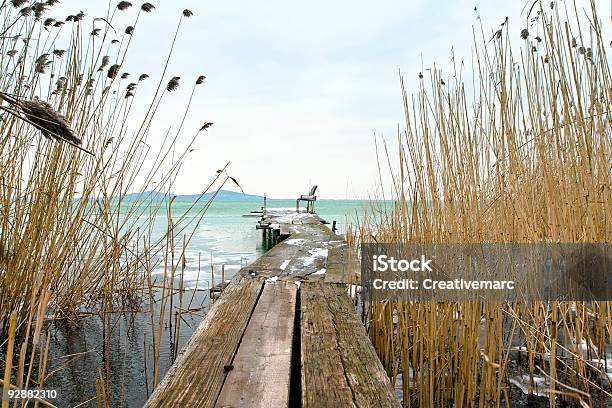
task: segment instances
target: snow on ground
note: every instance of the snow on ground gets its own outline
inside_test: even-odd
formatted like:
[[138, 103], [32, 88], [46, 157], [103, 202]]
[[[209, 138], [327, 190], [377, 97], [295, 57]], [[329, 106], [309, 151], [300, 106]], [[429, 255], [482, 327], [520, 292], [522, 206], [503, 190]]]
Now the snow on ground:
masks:
[[[533, 376], [533, 389], [532, 387], [533, 394], [537, 396], [548, 397], [549, 390], [546, 378], [541, 376]], [[511, 378], [510, 383], [518, 387], [523, 393], [528, 395], [530, 378], [531, 377], [527, 374]]]
[[597, 347], [593, 344], [587, 345], [587, 343], [585, 339], [581, 339], [581, 341], [577, 348], [576, 348], [578, 352], [584, 358], [588, 358], [589, 356], [589, 349], [591, 354], [592, 355], [597, 355], [598, 351]]
[[[611, 382], [612, 380], [612, 355], [608, 351], [606, 358], [593, 358], [588, 361], [588, 349], [586, 341], [582, 340], [577, 350], [587, 363], [590, 361], [590, 366], [595, 369], [600, 370], [603, 375], [604, 373]], [[511, 350], [515, 350], [520, 353], [528, 353], [527, 346], [519, 346], [517, 347], [511, 347]], [[550, 361], [550, 352], [541, 353], [542, 358], [546, 361]], [[595, 345], [591, 345], [591, 355], [598, 355], [598, 350]], [[572, 350], [573, 345], [567, 349]]]
[[325, 275], [326, 271], [326, 268], [323, 268], [321, 269], [316, 272], [312, 273], [312, 275]]
[[284, 271], [291, 261], [290, 259], [284, 261], [283, 262], [280, 266], [280, 269]]
[[309, 250], [309, 255], [304, 257], [298, 258], [303, 261], [303, 265], [307, 267], [312, 265], [316, 260], [323, 258], [327, 258], [328, 254], [328, 249], [326, 248], [315, 248]]
[[264, 215], [266, 217], [273, 217], [274, 221], [278, 223], [285, 223], [292, 224], [301, 223], [305, 219], [315, 218], [317, 216], [314, 214], [305, 212], [301, 212], [297, 213], [294, 209], [267, 209]]
[[296, 208], [294, 207], [279, 207], [275, 208], [273, 207], [269, 207], [271, 208], [266, 208], [266, 213], [274, 214], [277, 213], [294, 213], [296, 212]]
[[596, 358], [591, 360], [591, 363], [603, 373], [607, 376], [608, 380], [612, 382], [612, 358], [602, 359], [598, 359]]
[[[528, 352], [528, 350], [526, 346], [518, 346], [516, 347], [511, 347], [510, 350], [515, 350], [519, 352], [519, 353], [523, 353], [527, 354]], [[536, 353], [539, 355], [546, 361], [550, 361], [550, 354], [549, 352], [545, 352], [543, 353]]]
[[299, 238], [291, 238], [283, 241], [282, 242], [289, 245], [299, 246], [303, 246], [305, 243], [306, 242], [305, 239]]

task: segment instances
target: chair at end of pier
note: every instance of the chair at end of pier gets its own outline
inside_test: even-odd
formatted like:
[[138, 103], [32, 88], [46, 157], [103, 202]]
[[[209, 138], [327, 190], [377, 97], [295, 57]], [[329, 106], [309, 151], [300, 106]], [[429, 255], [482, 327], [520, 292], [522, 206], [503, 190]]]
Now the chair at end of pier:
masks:
[[314, 211], [314, 204], [316, 200], [315, 192], [316, 192], [318, 186], [314, 185], [310, 190], [308, 195], [302, 195], [297, 199], [296, 204], [296, 212], [298, 212], [299, 214], [300, 208], [299, 210], [300, 201], [306, 201], [307, 205], [306, 209], [308, 213], [313, 213]]

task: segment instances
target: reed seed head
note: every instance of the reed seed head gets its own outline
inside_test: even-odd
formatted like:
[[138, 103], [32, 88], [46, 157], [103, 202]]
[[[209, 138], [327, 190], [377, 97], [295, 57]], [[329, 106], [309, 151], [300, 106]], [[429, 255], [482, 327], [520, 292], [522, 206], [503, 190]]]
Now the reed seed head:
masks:
[[47, 18], [43, 23], [44, 26], [47, 27], [52, 26], [56, 21], [55, 19], [51, 18]]
[[16, 8], [17, 8], [21, 6], [27, 2], [27, 0], [11, 0], [12, 5]]
[[149, 77], [148, 74], [142, 74], [140, 75], [138, 80], [141, 81], [142, 81], [148, 78]]
[[41, 132], [45, 137], [72, 142], [77, 145], [82, 145], [81, 139], [75, 136], [64, 116], [55, 111], [50, 104], [44, 101], [36, 100], [23, 102], [22, 110], [26, 116]]
[[184, 14], [182, 15], [188, 18], [192, 16], [193, 14], [190, 10], [186, 9], [184, 9], [182, 14]]
[[132, 26], [127, 26], [125, 30], [125, 34], [130, 35], [132, 35], [134, 31], [134, 27]]
[[136, 83], [131, 83], [125, 88], [129, 91], [134, 91], [136, 89], [137, 85]]
[[96, 28], [92, 30], [91, 35], [92, 36], [98, 36], [100, 31], [102, 30], [100, 28]]
[[52, 6], [60, 2], [58, 1], [60, 0], [47, 0], [46, 3], [48, 6]]
[[74, 21], [77, 22], [82, 20], [85, 16], [84, 12], [82, 11], [81, 11], [76, 15], [74, 17]]
[[40, 19], [46, 10], [48, 4], [40, 2], [39, 2], [32, 4], [32, 8], [34, 12], [36, 19]]
[[[62, 141], [67, 141], [80, 146], [82, 142], [73, 132], [64, 116], [54, 110], [52, 106], [47, 102], [35, 99], [33, 100], [20, 100], [4, 93], [0, 93], [0, 99], [4, 100], [13, 106], [20, 109], [23, 113], [28, 122], [41, 131], [42, 135], [47, 138]], [[23, 119], [21, 116], [15, 115], [17, 117]]]
[[65, 50], [55, 49], [53, 52], [54, 55], [61, 58], [62, 57], [63, 57], [66, 51]]
[[206, 78], [204, 75], [202, 75], [198, 77], [196, 81], [196, 85], [199, 85], [203, 83]]
[[204, 122], [203, 126], [200, 129], [200, 131], [205, 131], [209, 129], [213, 124], [212, 122]]
[[141, 5], [141, 10], [145, 12], [149, 12], [156, 8], [155, 7], [155, 6], [150, 3], [145, 3]]
[[31, 14], [32, 10], [32, 8], [30, 7], [25, 7], [20, 10], [20, 14], [24, 17], [29, 16]]
[[18, 51], [14, 49], [9, 51], [8, 50], [7, 55], [10, 57], [12, 57], [17, 54]]
[[117, 74], [120, 67], [121, 66], [117, 64], [113, 64], [109, 69], [107, 73], [107, 77], [111, 79], [115, 78]]
[[64, 23], [63, 21], [57, 21], [52, 25], [57, 28], [57, 27], [61, 27]]
[[130, 74], [126, 72], [124, 72], [123, 74], [122, 72], [121, 79], [126, 79], [128, 78]]
[[176, 76], [175, 75], [168, 83], [166, 89], [171, 92], [172, 91], [174, 91], [179, 85], [179, 83], [180, 77]]
[[117, 5], [117, 9], [121, 10], [121, 11], [125, 10], [133, 5], [130, 2], [126, 1], [120, 1]]
[[521, 38], [523, 39], [527, 39], [529, 35], [529, 31], [527, 29], [523, 29], [521, 32]]
[[44, 73], [46, 68], [46, 67], [52, 62], [48, 61], [49, 54], [45, 53], [40, 56], [36, 59], [35, 66], [35, 72], [38, 73]]
[[65, 88], [66, 84], [66, 82], [65, 77], [60, 77], [56, 82], [56, 87], [55, 94], [59, 93], [59, 92]]

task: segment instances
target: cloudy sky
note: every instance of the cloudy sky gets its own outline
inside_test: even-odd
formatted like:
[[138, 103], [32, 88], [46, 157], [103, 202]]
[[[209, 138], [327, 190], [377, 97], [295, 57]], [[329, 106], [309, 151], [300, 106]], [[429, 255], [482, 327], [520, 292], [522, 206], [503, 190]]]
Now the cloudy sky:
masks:
[[[482, 23], [486, 34], [495, 32], [507, 16], [518, 38], [526, 23], [525, 1], [405, 0], [401, 1], [313, 0], [306, 2], [236, 0], [175, 1], [151, 1], [157, 8], [151, 13], [142, 15], [138, 23], [129, 57], [122, 69], [137, 75], [144, 72], [158, 79], [182, 10], [188, 7], [195, 15], [183, 21], [167, 75], [184, 78], [178, 91], [167, 96], [154, 132], [160, 137], [171, 127], [176, 129], [194, 80], [200, 73], [208, 76], [205, 85], [197, 91], [186, 126], [185, 140], [205, 121], [214, 122], [214, 126], [200, 138], [173, 190], [177, 193], [197, 193], [203, 188], [206, 177], [230, 160], [230, 173], [240, 181], [246, 192], [274, 197], [293, 197], [308, 190], [309, 184], [318, 184], [320, 198], [365, 198], [376, 190], [379, 181], [374, 142], [375, 133], [393, 146], [403, 116], [398, 74], [405, 76], [409, 93], [418, 87], [418, 73], [434, 65], [449, 72], [451, 53], [468, 64], [471, 59], [473, 26]], [[107, 15], [107, 1], [63, 0], [51, 13], [65, 12], [67, 16], [82, 10], [90, 17]], [[132, 22], [141, 3], [133, 0], [134, 7], [116, 15], [113, 22], [119, 32]]]

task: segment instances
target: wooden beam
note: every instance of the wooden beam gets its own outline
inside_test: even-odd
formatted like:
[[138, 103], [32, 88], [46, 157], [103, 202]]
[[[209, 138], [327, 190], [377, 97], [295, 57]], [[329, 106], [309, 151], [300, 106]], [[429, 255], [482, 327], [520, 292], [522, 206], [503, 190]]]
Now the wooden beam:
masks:
[[227, 368], [231, 363], [264, 284], [264, 278], [251, 278], [247, 276], [238, 276], [214, 304], [190, 339], [177, 360], [146, 403], [145, 407], [194, 407], [205, 408], [214, 406], [226, 376]]
[[220, 394], [216, 407], [253, 408], [287, 407], [289, 402], [289, 388], [294, 321], [298, 286], [292, 281], [277, 281], [275, 282], [266, 282], [265, 286], [243, 337], [242, 341]]
[[348, 296], [344, 285], [334, 285], [317, 282], [302, 282], [301, 287], [301, 348], [302, 370], [302, 404], [304, 408], [347, 407], [399, 407], [400, 405], [394, 394], [392, 386], [360, 321]]
[[332, 283], [355, 284], [360, 285], [360, 266], [356, 252], [349, 248], [346, 244], [344, 245], [330, 248], [327, 260], [325, 279], [325, 283]]

